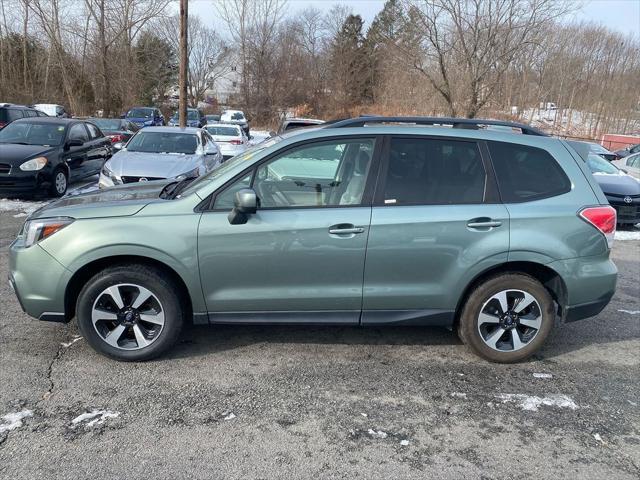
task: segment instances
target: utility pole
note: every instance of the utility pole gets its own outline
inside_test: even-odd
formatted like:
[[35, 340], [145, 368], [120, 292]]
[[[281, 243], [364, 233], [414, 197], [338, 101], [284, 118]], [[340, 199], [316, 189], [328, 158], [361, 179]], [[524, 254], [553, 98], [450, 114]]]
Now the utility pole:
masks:
[[188, 61], [188, 50], [187, 46], [188, 40], [188, 0], [180, 0], [180, 57], [179, 80], [179, 124], [180, 128], [186, 128], [187, 112], [187, 83]]

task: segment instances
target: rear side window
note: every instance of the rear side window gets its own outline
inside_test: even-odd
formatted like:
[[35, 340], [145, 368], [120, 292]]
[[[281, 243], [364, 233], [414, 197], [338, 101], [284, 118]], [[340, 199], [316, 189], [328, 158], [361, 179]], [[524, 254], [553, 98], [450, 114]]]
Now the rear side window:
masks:
[[36, 117], [37, 115], [38, 114], [34, 111], [36, 110], [24, 110], [23, 112], [26, 118], [27, 117]]
[[536, 200], [556, 196], [569, 192], [571, 188], [571, 182], [554, 158], [546, 151], [538, 148], [522, 145], [500, 142], [488, 142], [490, 152], [497, 179], [502, 201], [506, 203], [516, 203]]
[[476, 143], [467, 141], [414, 138], [393, 138], [391, 141], [383, 200], [385, 205], [404, 204], [474, 204], [483, 202], [486, 179], [486, 173], [478, 147]]
[[22, 112], [17, 109], [0, 109], [0, 122], [9, 123], [23, 117]]

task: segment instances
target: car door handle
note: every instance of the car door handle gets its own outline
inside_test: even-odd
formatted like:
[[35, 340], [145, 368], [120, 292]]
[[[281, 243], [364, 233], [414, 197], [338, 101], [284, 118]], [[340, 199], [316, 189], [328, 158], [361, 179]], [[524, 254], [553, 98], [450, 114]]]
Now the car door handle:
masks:
[[328, 231], [331, 234], [338, 235], [357, 234], [365, 232], [363, 227], [357, 227], [352, 224], [338, 224], [330, 227]]
[[471, 220], [466, 224], [470, 228], [489, 228], [498, 227], [502, 225], [501, 221], [491, 219], [487, 219], [481, 218], [483, 219], [475, 219]]

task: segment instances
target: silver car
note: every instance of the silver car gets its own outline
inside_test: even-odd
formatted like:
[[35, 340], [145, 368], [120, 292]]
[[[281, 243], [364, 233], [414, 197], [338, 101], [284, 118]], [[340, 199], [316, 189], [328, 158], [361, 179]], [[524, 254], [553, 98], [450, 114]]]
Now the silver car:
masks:
[[208, 172], [222, 162], [223, 158], [219, 148], [209, 133], [199, 128], [148, 127], [137, 132], [123, 148], [104, 164], [99, 181], [99, 188], [106, 188], [121, 184], [156, 180], [194, 178]]

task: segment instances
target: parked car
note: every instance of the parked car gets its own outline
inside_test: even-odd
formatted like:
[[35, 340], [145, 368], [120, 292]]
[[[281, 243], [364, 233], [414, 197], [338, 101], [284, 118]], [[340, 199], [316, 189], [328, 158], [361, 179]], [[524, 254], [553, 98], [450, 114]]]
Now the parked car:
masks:
[[0, 195], [10, 195], [48, 193], [53, 196], [63, 196], [67, 191], [67, 183], [99, 173], [104, 163], [111, 155], [110, 142], [94, 124], [84, 121], [46, 117], [16, 120], [0, 131]]
[[140, 129], [136, 124], [126, 119], [98, 118], [88, 118], [87, 120], [97, 125], [100, 129], [110, 140], [112, 144], [125, 143]]
[[636, 145], [631, 145], [623, 149], [615, 151], [619, 158], [623, 158], [630, 155], [638, 153], [640, 153], [640, 144], [634, 144]]
[[220, 115], [208, 114], [210, 115], [205, 115], [205, 119], [207, 123], [208, 124], [212, 124], [221, 122], [220, 121]]
[[210, 124], [205, 126], [205, 130], [210, 134], [220, 149], [223, 156], [224, 161], [244, 152], [248, 147], [249, 141], [241, 127], [237, 125], [229, 124]]
[[612, 152], [601, 145], [596, 143], [586, 142], [581, 142], [588, 145], [591, 153], [598, 155], [610, 162], [618, 159], [620, 157], [616, 153]]
[[137, 132], [126, 145], [105, 164], [100, 175], [99, 188], [105, 188], [121, 184], [143, 182], [157, 180], [194, 178], [202, 175], [210, 171], [222, 161], [222, 155], [217, 145], [206, 131], [194, 128], [176, 129], [172, 127], [148, 127]]
[[38, 110], [44, 113], [49, 116], [53, 117], [64, 118], [71, 118], [72, 115], [67, 112], [64, 106], [56, 104], [34, 104], [33, 108]]
[[22, 105], [18, 105], [6, 103], [0, 103], [0, 129], [4, 128], [5, 126], [14, 121], [22, 118], [39, 117], [46, 117], [46, 114], [33, 108]]
[[632, 176], [640, 180], [640, 152], [638, 152], [625, 157], [619, 160], [612, 162], [615, 166]]
[[[404, 324], [455, 327], [466, 344], [481, 357], [498, 362], [517, 362], [541, 348], [557, 321], [570, 322], [599, 314], [615, 293], [617, 270], [609, 257], [616, 227], [615, 212], [581, 159], [564, 140], [544, 136], [533, 128], [522, 126], [523, 134], [456, 128], [387, 125], [355, 128], [356, 122], [271, 138], [195, 180], [127, 185], [102, 192], [83, 194], [51, 203], [30, 216], [10, 249], [10, 280], [25, 312], [42, 320], [69, 322], [74, 316], [86, 341], [99, 352], [119, 360], [140, 361], [160, 355], [176, 341], [184, 323], [262, 323], [363, 325]], [[454, 124], [468, 126], [475, 120], [463, 119]], [[142, 130], [128, 144], [149, 132]]]
[[162, 126], [166, 123], [164, 117], [158, 108], [150, 107], [134, 107], [127, 112], [123, 117], [136, 125], [140, 128], [152, 126]]
[[242, 111], [236, 110], [226, 110], [221, 113], [220, 121], [223, 123], [230, 123], [238, 125], [243, 129], [247, 137], [251, 139], [250, 133], [250, 129], [248, 121], [246, 117]]
[[288, 131], [300, 128], [311, 127], [320, 125], [325, 123], [325, 121], [320, 119], [298, 118], [287, 118], [282, 121], [278, 129], [278, 135]]
[[617, 223], [632, 225], [640, 222], [640, 181], [632, 176], [618, 169], [616, 166], [597, 155], [590, 154], [587, 160], [587, 164], [610, 204], [614, 207], [617, 213]]
[[[202, 128], [207, 124], [207, 120], [201, 110], [192, 108], [187, 108], [187, 117], [186, 121], [187, 127]], [[179, 113], [177, 110], [170, 119], [168, 123], [169, 126], [179, 126]]]

